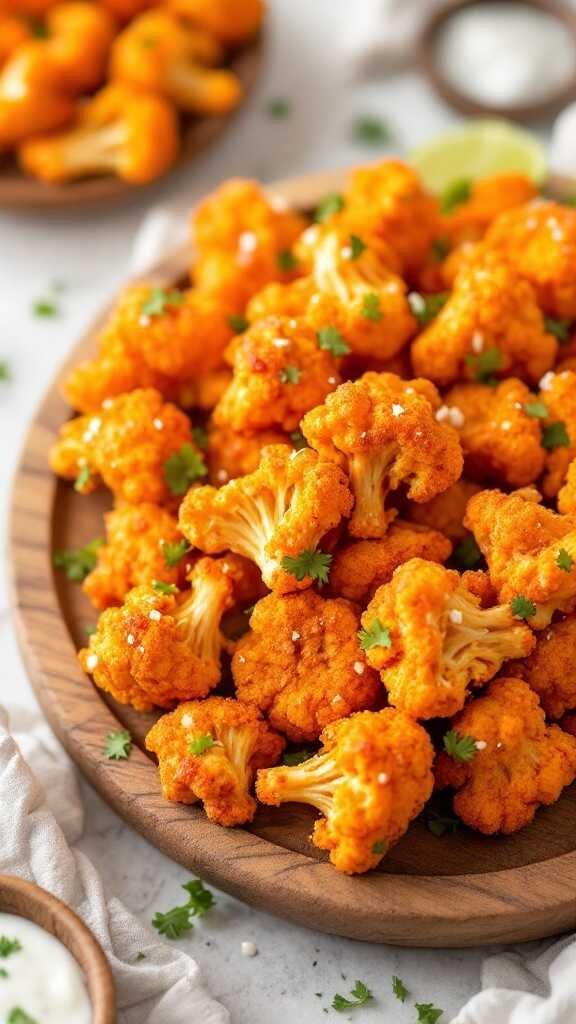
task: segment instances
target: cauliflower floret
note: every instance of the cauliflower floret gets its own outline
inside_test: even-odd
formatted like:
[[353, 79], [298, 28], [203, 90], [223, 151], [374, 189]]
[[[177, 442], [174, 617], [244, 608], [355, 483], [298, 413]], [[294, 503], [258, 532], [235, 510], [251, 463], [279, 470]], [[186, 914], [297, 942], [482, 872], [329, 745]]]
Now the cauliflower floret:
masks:
[[96, 567], [86, 578], [83, 584], [83, 590], [96, 608], [103, 610], [111, 605], [120, 605], [131, 588], [157, 580], [170, 584], [181, 585], [184, 581], [186, 561], [184, 557], [187, 547], [178, 529], [176, 520], [166, 509], [152, 503], [144, 502], [138, 505], [122, 505], [105, 514], [106, 544], [98, 549]]
[[415, 372], [444, 387], [465, 377], [482, 381], [495, 376], [514, 375], [535, 383], [553, 366], [557, 350], [557, 340], [546, 332], [543, 315], [537, 304], [532, 286], [519, 273], [518, 269], [503, 257], [488, 253], [465, 265], [455, 279], [453, 292], [435, 319], [416, 339], [412, 346], [412, 359]]
[[360, 603], [366, 603], [380, 586], [390, 581], [396, 568], [403, 563], [416, 557], [439, 563], [445, 562], [451, 554], [452, 546], [448, 538], [433, 529], [396, 520], [382, 539], [352, 541], [339, 548], [335, 553], [330, 574], [330, 593]]
[[214, 411], [213, 420], [216, 425], [247, 432], [278, 428], [288, 431], [295, 430], [302, 416], [325, 398], [340, 382], [336, 358], [327, 350], [321, 348], [315, 333], [304, 321], [275, 317], [270, 317], [255, 324], [231, 343], [228, 357], [233, 366], [233, 379]]
[[537, 201], [501, 214], [493, 223], [485, 237], [486, 246], [501, 254], [514, 263], [520, 274], [529, 281], [535, 290], [538, 301], [544, 310], [554, 316], [571, 319], [576, 318], [576, 211], [571, 207], [552, 202]]
[[487, 388], [481, 384], [458, 384], [443, 397], [450, 415], [456, 410], [461, 414], [461, 424], [458, 428], [465, 459], [465, 472], [475, 480], [490, 481], [512, 487], [523, 487], [537, 479], [542, 471], [545, 454], [541, 444], [541, 405], [522, 382], [511, 377], [492, 388]]
[[246, 557], [258, 565], [267, 586], [276, 591], [282, 592], [306, 588], [312, 584], [313, 576], [285, 568], [285, 561], [299, 559], [303, 555], [313, 555], [324, 535], [351, 513], [352, 499], [345, 474], [333, 463], [320, 461], [316, 453], [306, 448], [296, 452], [283, 445], [264, 447], [258, 469], [253, 473], [232, 481], [219, 490], [207, 485], [190, 491], [180, 507], [179, 528], [192, 545], [209, 554], [214, 554], [228, 549]]
[[427, 802], [433, 787], [433, 749], [427, 733], [420, 725], [401, 712], [391, 708], [376, 712], [361, 712], [327, 727], [322, 734], [322, 751], [298, 766], [266, 769], [257, 772], [256, 796], [262, 803], [277, 806], [285, 802], [306, 803], [318, 809], [323, 816], [315, 823], [312, 838], [314, 845], [330, 852], [330, 860], [337, 869], [348, 874], [362, 873], [375, 867], [393, 844], [398, 841]]
[[440, 401], [434, 385], [422, 380], [405, 381], [392, 374], [368, 372], [357, 381], [344, 383], [320, 406], [311, 410], [302, 420], [302, 430], [310, 444], [325, 458], [340, 462], [347, 467], [355, 500], [350, 529], [352, 535], [366, 538], [383, 537], [394, 514], [384, 506], [389, 493], [405, 483], [410, 501], [424, 502], [451, 485], [462, 473], [463, 457], [457, 434], [450, 425], [437, 423], [434, 413]]
[[409, 503], [405, 514], [410, 522], [436, 530], [456, 544], [469, 535], [463, 523], [468, 502], [472, 496], [482, 490], [481, 486], [468, 480], [461, 478], [440, 494], [429, 501], [421, 504]]
[[507, 495], [497, 490], [481, 491], [469, 501], [464, 524], [472, 531], [487, 561], [491, 579], [498, 592], [500, 601], [516, 603], [521, 599], [521, 610], [534, 629], [542, 629], [548, 624], [555, 610], [570, 611], [576, 603], [576, 515], [563, 516], [519, 495]]
[[265, 10], [263, 0], [168, 0], [168, 6], [178, 14], [198, 25], [226, 46], [239, 46], [256, 34], [264, 16]]
[[536, 197], [537, 189], [533, 181], [523, 174], [514, 173], [492, 175], [472, 182], [469, 197], [465, 202], [457, 205], [449, 215], [443, 219], [443, 234], [448, 237], [453, 246], [468, 242], [473, 242], [481, 239], [494, 219], [505, 211], [521, 206]]
[[570, 464], [567, 471], [564, 485], [558, 493], [558, 497], [557, 506], [560, 513], [565, 514], [576, 513], [576, 458]]
[[555, 725], [547, 726], [537, 696], [522, 679], [507, 677], [493, 681], [484, 695], [472, 701], [453, 721], [453, 727], [460, 735], [472, 737], [476, 742], [476, 752], [471, 760], [465, 762], [456, 760], [443, 751], [439, 756], [436, 767], [436, 780], [439, 788], [450, 787], [457, 791], [453, 801], [454, 811], [466, 825], [485, 834], [514, 833], [532, 821], [539, 805], [550, 805], [557, 801], [563, 788], [571, 784], [576, 776], [576, 739]]
[[250, 323], [273, 316], [286, 317], [292, 319], [304, 316], [314, 292], [314, 285], [312, 279], [308, 276], [286, 283], [274, 281], [267, 284], [251, 298], [246, 308], [246, 319]]
[[290, 437], [281, 431], [267, 430], [252, 434], [243, 434], [229, 428], [210, 425], [208, 433], [208, 442], [206, 452], [210, 483], [218, 487], [232, 479], [255, 472], [260, 461], [262, 451], [266, 446], [290, 443]]
[[232, 672], [238, 698], [245, 703], [256, 706], [279, 731], [295, 742], [316, 740], [325, 726], [356, 711], [373, 708], [380, 691], [377, 675], [367, 664], [358, 644], [359, 612], [353, 604], [340, 598], [326, 600], [310, 590], [304, 593], [281, 596], [272, 593], [257, 603], [250, 619], [250, 631], [238, 640], [232, 660]]
[[540, 397], [548, 414], [544, 422], [543, 442], [547, 450], [545, 465], [545, 472], [542, 488], [545, 497], [554, 498], [565, 483], [570, 464], [576, 456], [576, 372], [568, 369], [559, 373], [546, 374], [541, 383]]
[[146, 736], [146, 748], [158, 756], [160, 780], [164, 797], [171, 801], [190, 804], [200, 800], [209, 819], [223, 826], [240, 825], [252, 821], [258, 806], [251, 792], [256, 770], [276, 764], [285, 746], [284, 740], [270, 729], [257, 710], [232, 699], [210, 697], [203, 701], [192, 701], [181, 704], [176, 710], [161, 717]]
[[362, 644], [370, 664], [379, 671], [391, 703], [415, 717], [428, 718], [452, 715], [464, 706], [469, 686], [480, 686], [497, 673], [506, 659], [524, 657], [533, 649], [535, 639], [529, 628], [516, 620], [510, 607], [505, 605], [482, 609], [479, 600], [465, 585], [458, 573], [417, 557], [399, 566], [389, 584], [379, 587], [362, 617]]
[[509, 663], [506, 667], [507, 674], [524, 679], [537, 694], [547, 718], [560, 719], [566, 712], [576, 709], [576, 678], [574, 672], [574, 654], [576, 639], [576, 615], [570, 615], [562, 620], [551, 623], [549, 627], [538, 636], [538, 641], [532, 653], [525, 659]]
[[223, 644], [220, 628], [222, 616], [234, 604], [234, 581], [227, 559], [199, 559], [189, 575], [190, 589], [180, 593], [173, 587], [168, 593], [151, 585], [142, 585], [131, 590], [120, 608], [109, 608], [100, 615], [96, 632], [90, 638], [89, 647], [78, 652], [81, 667], [93, 677], [94, 683], [121, 703], [130, 704], [138, 710], [147, 711], [154, 706], [171, 707], [176, 701], [205, 697], [220, 681], [220, 656]]
[[[50, 461], [53, 471], [66, 479], [76, 479], [76, 489], [85, 494], [91, 493], [101, 480], [114, 494], [119, 501], [134, 504], [143, 502], [174, 503], [176, 495], [186, 490], [189, 482], [206, 474], [200, 453], [193, 443], [191, 425], [187, 416], [173, 405], [164, 402], [162, 396], [153, 389], [135, 391], [106, 401], [98, 416], [80, 416], [62, 425], [59, 439], [52, 448]], [[182, 491], [170, 486], [169, 469], [175, 459], [183, 462], [182, 470], [187, 476]]]

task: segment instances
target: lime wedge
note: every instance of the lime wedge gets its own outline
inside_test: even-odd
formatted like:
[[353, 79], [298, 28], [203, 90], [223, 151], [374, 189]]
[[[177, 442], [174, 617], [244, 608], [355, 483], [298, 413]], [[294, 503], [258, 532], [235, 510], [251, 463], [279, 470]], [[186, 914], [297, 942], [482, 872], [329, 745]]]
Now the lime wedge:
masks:
[[525, 174], [539, 185], [545, 180], [548, 171], [546, 151], [543, 145], [530, 133], [507, 121], [482, 119], [467, 122], [462, 126], [438, 136], [429, 142], [412, 151], [409, 158], [421, 175], [426, 186], [433, 192], [442, 193], [456, 182], [509, 172], [519, 172]]

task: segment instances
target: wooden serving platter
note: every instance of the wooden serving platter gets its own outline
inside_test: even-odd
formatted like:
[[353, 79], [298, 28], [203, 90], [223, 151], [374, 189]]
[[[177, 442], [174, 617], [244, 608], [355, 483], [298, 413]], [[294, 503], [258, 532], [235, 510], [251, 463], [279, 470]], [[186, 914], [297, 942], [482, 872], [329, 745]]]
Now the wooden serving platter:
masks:
[[[48, 720], [79, 767], [116, 811], [159, 849], [201, 877], [255, 906], [319, 930], [363, 940], [407, 945], [444, 947], [527, 940], [555, 934], [576, 925], [576, 785], [569, 789], [555, 806], [540, 811], [534, 823], [516, 836], [487, 838], [466, 830], [437, 839], [422, 820], [416, 822], [375, 872], [351, 879], [336, 872], [308, 839], [315, 814], [299, 805], [260, 809], [251, 828], [225, 829], [209, 823], [200, 809], [166, 802], [161, 796], [154, 761], [143, 751], [143, 737], [155, 718], [120, 706], [97, 691], [76, 662], [76, 649], [86, 643], [86, 626], [94, 623], [96, 615], [78, 586], [68, 582], [51, 568], [53, 550], [81, 545], [103, 532], [102, 514], [110, 502], [103, 493], [81, 498], [69, 484], [56, 480], [48, 468], [48, 452], [60, 426], [71, 413], [59, 395], [59, 381], [53, 381], [31, 425], [15, 480], [11, 522], [11, 555], [14, 607], [20, 645], [31, 680]], [[343, 176], [323, 173], [278, 184], [270, 190], [300, 209], [310, 209], [321, 196], [340, 187]], [[129, 727], [136, 741], [128, 761], [108, 761], [102, 753], [107, 733]], [[181, 250], [164, 261], [148, 278], [169, 287], [181, 278], [190, 255]], [[94, 325], [73, 351], [68, 364], [76, 363], [93, 351], [99, 323]]]

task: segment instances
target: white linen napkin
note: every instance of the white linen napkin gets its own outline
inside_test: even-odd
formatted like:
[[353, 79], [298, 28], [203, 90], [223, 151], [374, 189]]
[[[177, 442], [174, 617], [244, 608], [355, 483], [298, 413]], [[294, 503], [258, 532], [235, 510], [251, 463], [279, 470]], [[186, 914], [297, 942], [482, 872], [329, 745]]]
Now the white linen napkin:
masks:
[[[98, 873], [83, 853], [73, 848], [83, 832], [83, 809], [72, 763], [40, 715], [17, 708], [8, 713], [0, 707], [0, 871], [35, 882], [69, 905], [88, 925], [104, 949], [116, 980], [120, 1024], [231, 1024], [227, 1010], [206, 992], [196, 963], [185, 953], [160, 941], [156, 935], [144, 926], [115, 898], [108, 899]], [[136, 960], [138, 953], [145, 953], [145, 960]]]

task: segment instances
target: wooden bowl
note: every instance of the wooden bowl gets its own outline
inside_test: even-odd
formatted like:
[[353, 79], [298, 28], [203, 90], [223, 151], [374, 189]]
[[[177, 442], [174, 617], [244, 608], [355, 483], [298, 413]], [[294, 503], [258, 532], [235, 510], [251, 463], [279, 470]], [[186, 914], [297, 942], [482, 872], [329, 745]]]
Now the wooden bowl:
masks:
[[92, 933], [76, 914], [64, 903], [39, 886], [15, 876], [0, 874], [0, 911], [18, 915], [34, 922], [61, 942], [73, 956], [83, 971], [92, 1006], [92, 1024], [117, 1024], [115, 986], [108, 963], [101, 947]]
[[[0, 208], [17, 208], [51, 210], [97, 206], [142, 194], [145, 189], [157, 184], [158, 179], [145, 185], [131, 184], [113, 175], [94, 176], [66, 184], [52, 185], [41, 182], [22, 173], [12, 157], [5, 164], [0, 163]], [[187, 117], [183, 119], [181, 152], [178, 159], [168, 173], [189, 163], [224, 132], [243, 105], [225, 115], [200, 118]], [[228, 65], [241, 80], [244, 92], [244, 102], [251, 92], [258, 78], [262, 63], [263, 47], [263, 36], [259, 35], [250, 45], [237, 53]]]
[[[52, 551], [65, 547], [78, 547], [103, 533], [102, 513], [110, 506], [110, 495], [102, 490], [84, 498], [68, 483], [56, 479], [48, 467], [48, 452], [70, 410], [60, 396], [59, 382], [71, 366], [93, 355], [106, 310], [73, 350], [66, 366], [51, 384], [30, 428], [15, 480], [11, 519], [10, 554], [15, 618], [21, 650], [37, 696], [55, 732], [83, 772], [121, 816], [168, 856], [241, 900], [314, 929], [363, 940], [413, 946], [457, 947], [543, 938], [576, 925], [576, 784], [568, 789], [554, 806], [540, 809], [534, 822], [515, 836], [484, 837], [467, 829], [440, 839], [433, 836], [420, 818], [375, 870], [361, 877], [342, 876], [309, 841], [315, 814], [303, 805], [287, 804], [277, 808], [260, 807], [251, 826], [226, 829], [211, 823], [199, 807], [166, 802], [161, 795], [156, 764], [144, 747], [144, 737], [158, 715], [140, 713], [116, 702], [95, 688], [79, 667], [75, 651], [86, 644], [86, 627], [93, 625], [97, 614], [79, 588], [52, 568]], [[276, 184], [269, 191], [297, 209], [310, 211], [323, 195], [341, 189], [344, 175], [322, 172]], [[185, 248], [166, 258], [146, 279], [168, 288], [181, 281], [191, 256]], [[108, 732], [128, 728], [135, 741], [128, 761], [110, 761], [102, 753]]]
[[[459, 91], [447, 78], [438, 60], [436, 49], [438, 37], [448, 21], [458, 10], [483, 4], [486, 0], [450, 0], [433, 12], [423, 26], [418, 41], [417, 50], [420, 67], [436, 91], [454, 108], [468, 116], [485, 115], [523, 121], [534, 120], [552, 115], [576, 98], [576, 67], [572, 78], [554, 95], [539, 103], [521, 103], [509, 105], [493, 105], [475, 100], [470, 96]], [[571, 37], [576, 53], [576, 12], [557, 0], [517, 0], [519, 2], [552, 15], [564, 24]]]

